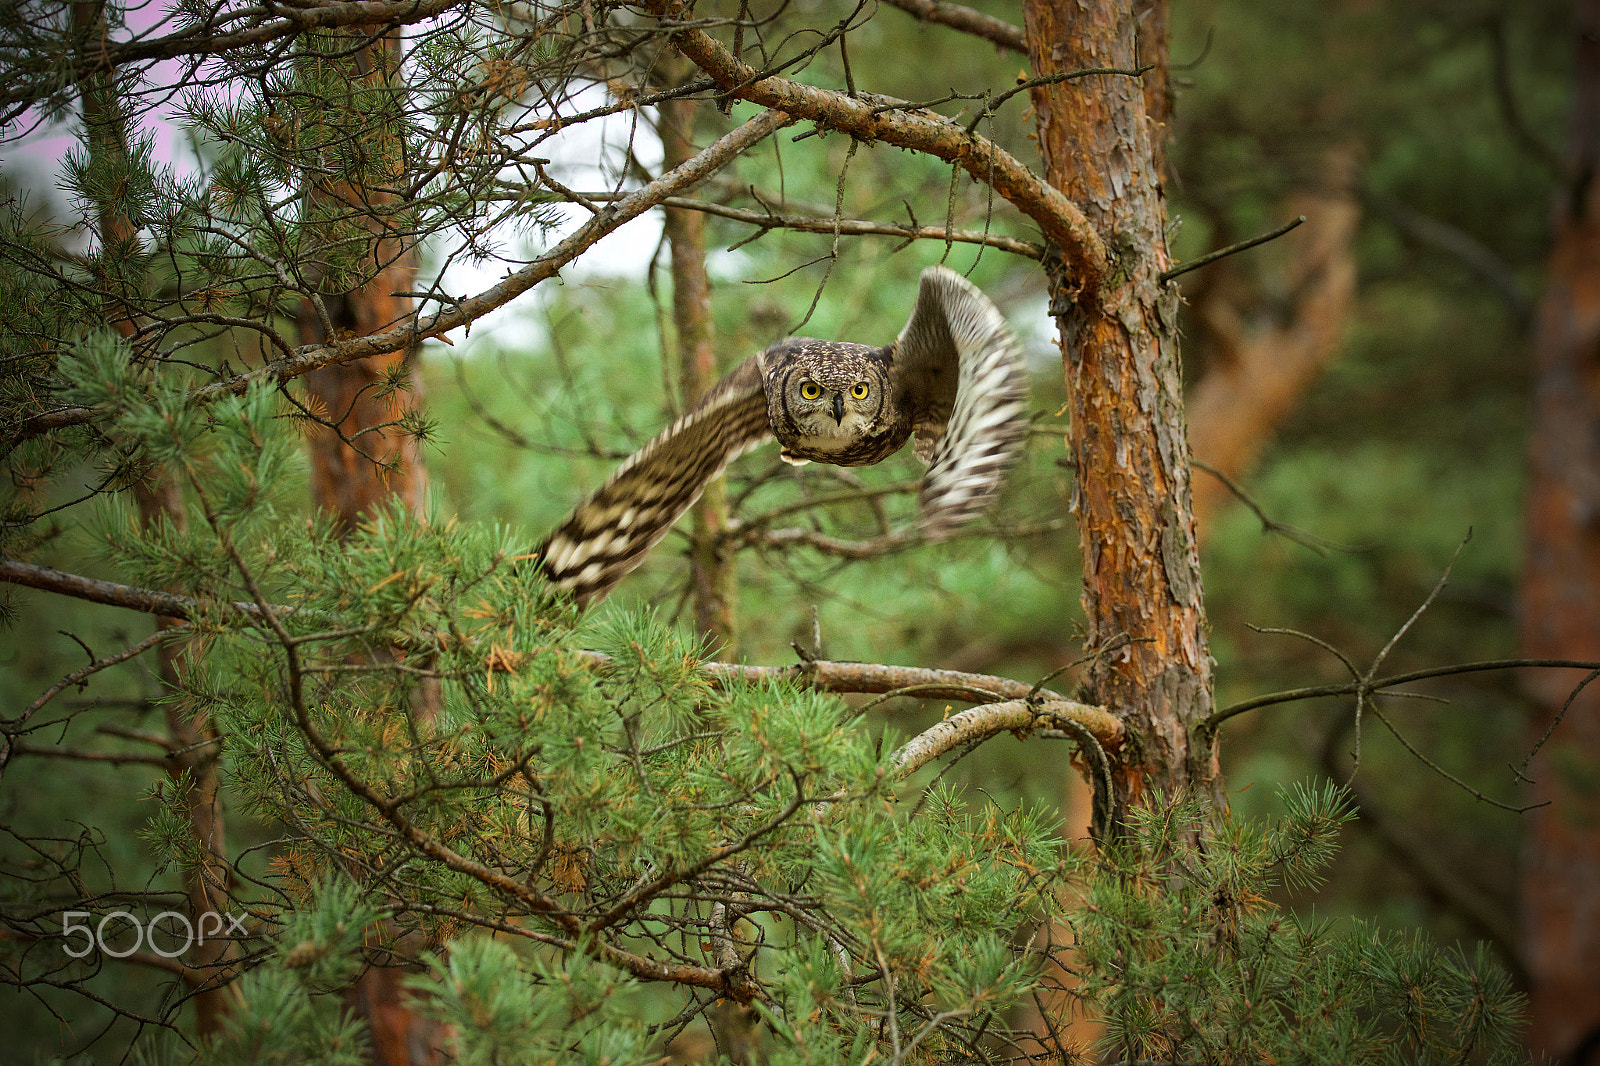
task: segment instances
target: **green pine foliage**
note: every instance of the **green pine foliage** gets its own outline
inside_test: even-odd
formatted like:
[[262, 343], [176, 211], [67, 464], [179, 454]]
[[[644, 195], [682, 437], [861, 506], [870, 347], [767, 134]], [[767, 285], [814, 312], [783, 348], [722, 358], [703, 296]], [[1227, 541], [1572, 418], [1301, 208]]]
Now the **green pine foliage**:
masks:
[[[204, 713], [220, 730], [233, 912], [249, 919], [223, 1032], [199, 1042], [185, 1014], [191, 987], [159, 970], [61, 955], [60, 912], [138, 898], [161, 910], [203, 860], [185, 806], [194, 782], [160, 766], [17, 757], [6, 769], [0, 963], [23, 990], [3, 1012], [20, 1048], [84, 1048], [106, 1027], [98, 1002], [127, 1013], [109, 1039], [147, 1062], [363, 1062], [367, 1039], [338, 992], [366, 964], [405, 964], [419, 1009], [445, 1024], [455, 1062], [653, 1063], [723, 997], [750, 998], [769, 1063], [966, 1062], [1496, 1062], [1514, 1059], [1518, 997], [1484, 952], [1431, 947], [1393, 880], [1311, 896], [1350, 821], [1350, 801], [1335, 789], [1254, 790], [1225, 818], [1193, 798], [1155, 800], [1092, 859], [1061, 838], [1059, 743], [996, 737], [935, 784], [893, 777], [895, 739], [938, 719], [943, 704], [859, 707], [793, 686], [713, 685], [695, 668], [707, 651], [675, 629], [682, 564], [669, 539], [605, 608], [585, 618], [544, 596], [524, 565], [533, 540], [662, 423], [674, 389], [660, 369], [668, 315], [656, 290], [571, 272], [504, 351], [426, 348], [428, 411], [403, 429], [430, 444], [431, 515], [385, 512], [345, 541], [305, 510], [304, 410], [265, 390], [198, 405], [189, 391], [290, 353], [303, 298], [362, 284], [383, 264], [367, 253], [373, 224], [417, 243], [423, 257], [515, 269], [548, 240], [562, 197], [536, 179], [525, 138], [553, 109], [628, 108], [591, 59], [653, 64], [649, 34], [600, 2], [570, 6], [566, 28], [503, 5], [462, 5], [405, 38], [405, 69], [364, 75], [347, 34], [316, 31], [208, 56], [176, 103], [202, 166], [180, 177], [135, 128], [125, 146], [85, 137], [62, 173], [63, 225], [31, 191], [0, 203], [0, 422], [8, 431], [45, 409], [89, 407], [96, 421], [4, 441], [0, 553], [194, 597], [181, 688], [162, 689], [139, 660], [69, 689], [22, 739], [122, 758], [152, 752], [129, 728]], [[1551, 173], [1511, 143], [1481, 36], [1495, 5], [1442, 0], [1373, 9], [1211, 0], [1175, 7], [1174, 246], [1181, 261], [1281, 222], [1284, 193], [1315, 183], [1329, 142], [1363, 149], [1362, 302], [1343, 352], [1247, 487], [1270, 515], [1348, 548], [1320, 556], [1269, 538], [1243, 509], [1223, 518], [1205, 556], [1221, 700], [1344, 674], [1318, 650], [1246, 628], [1291, 623], [1350, 647], [1380, 646], [1431, 585], [1467, 525], [1478, 531], [1459, 582], [1392, 662], [1484, 658], [1510, 645], [1522, 428], [1516, 311], [1488, 299], [1459, 263], [1383, 221], [1393, 199], [1485, 240], [1518, 285], [1535, 292]], [[811, 643], [813, 608], [834, 656], [938, 665], [968, 655], [1017, 677], [1038, 677], [1075, 656], [1076, 549], [1062, 519], [1075, 489], [1059, 448], [1060, 359], [1044, 331], [1032, 341], [1037, 440], [995, 517], [970, 539], [853, 564], [817, 551], [753, 547], [739, 562], [745, 658], [772, 663]], [[732, 362], [789, 331], [888, 342], [918, 269], [942, 255], [1003, 301], [1019, 328], [1046, 328], [1038, 269], [993, 251], [877, 237], [854, 242], [790, 233], [710, 219], [712, 257], [720, 357]], [[702, 195], [826, 216], [945, 222], [1037, 239], [1032, 227], [928, 157], [794, 132], [733, 165]], [[915, 520], [909, 457], [841, 479], [750, 455], [729, 472], [748, 529], [796, 527], [862, 540]], [[849, 36], [858, 81], [916, 101], [1014, 81], [1020, 59], [982, 46], [914, 63], [943, 33], [887, 11]], [[11, 714], [90, 655], [130, 644], [131, 615], [41, 594], [6, 635], [0, 690]], [[79, 108], [65, 5], [0, 3], [0, 95], [64, 119]], [[1358, 786], [1382, 783], [1394, 809], [1469, 831], [1478, 867], [1508, 872], [1519, 824], [1424, 776], [1411, 755], [1369, 731]], [[1559, 67], [1568, 5], [1542, 0], [1500, 13], [1524, 115], [1549, 141], [1568, 94]], [[1406, 708], [1443, 763], [1498, 769], [1518, 733], [1503, 692], [1479, 689], [1453, 709]], [[1293, 708], [1224, 746], [1229, 785], [1324, 772], [1296, 759], [1310, 715]], [[1280, 244], [1183, 279], [1255, 284], [1266, 315], [1285, 300]], [[188, 521], [143, 527], [126, 490], [159, 471], [180, 486]], [[1024, 96], [982, 125], [1031, 162]], [[801, 78], [843, 85], [842, 47], [815, 55]], [[212, 26], [217, 5], [182, 0], [173, 30]], [[1184, 356], [1200, 372], [1210, 355], [1202, 323], [1188, 323]], [[1015, 1031], [1041, 1003], [1051, 1018], [1044, 1046]], [[146, 102], [170, 91], [129, 72], [119, 90]], [[1379, 924], [1317, 919], [1311, 909], [1380, 911]], [[120, 304], [138, 327], [131, 345], [102, 327]], [[799, 513], [798, 504], [860, 489], [883, 494]], [[424, 315], [470, 293], [434, 291]]]
[[[362, 1039], [335, 992], [366, 962], [423, 961], [410, 983], [424, 1010], [449, 1025], [451, 1053], [466, 1063], [645, 1063], [658, 1060], [664, 1039], [720, 996], [750, 999], [767, 1034], [769, 1063], [964, 1062], [1013, 1053], [1015, 1010], [1072, 972], [1075, 1010], [1103, 1021], [1106, 1058], [1166, 1062], [1511, 1061], [1518, 999], [1492, 965], [1438, 951], [1418, 937], [1299, 919], [1270, 901], [1275, 889], [1314, 887], [1353, 811], [1338, 788], [1292, 790], [1274, 823], [1219, 819], [1196, 799], [1152, 797], [1122, 838], [1088, 859], [1064, 846], [1056, 816], [943, 784], [920, 791], [892, 774], [893, 738], [873, 738], [858, 714], [833, 697], [768, 684], [713, 687], [696, 668], [702, 653], [644, 611], [583, 617], [541, 595], [505, 530], [389, 513], [340, 544], [318, 527], [275, 524], [263, 473], [294, 460], [292, 431], [270, 392], [257, 390], [184, 421], [110, 380], [94, 400], [125, 405], [115, 425], [193, 480], [188, 528], [143, 531], [111, 515], [102, 535], [131, 574], [189, 590], [213, 604], [195, 623], [202, 650], [176, 695], [217, 723], [237, 807], [279, 833], [270, 864], [235, 896], [252, 917], [247, 970], [223, 1032], [198, 1050], [199, 1061], [360, 1062]], [[163, 788], [145, 839], [173, 864], [196, 862], [181, 817], [181, 785]]]
[[1291, 788], [1283, 797], [1285, 814], [1272, 824], [1226, 819], [1212, 831], [1202, 803], [1162, 798], [1138, 810], [1130, 837], [1102, 850], [1102, 867], [1090, 883], [1083, 908], [1069, 919], [1077, 941], [1072, 964], [1082, 980], [1077, 993], [1104, 1014], [1106, 1045], [1126, 1060], [1209, 1063], [1518, 1062], [1519, 1000], [1503, 971], [1481, 953], [1471, 958], [1440, 950], [1415, 934], [1386, 932], [1360, 922], [1338, 923], [1294, 916], [1269, 902], [1269, 892], [1281, 885], [1314, 887], [1335, 851], [1338, 828], [1356, 815], [1342, 789]]

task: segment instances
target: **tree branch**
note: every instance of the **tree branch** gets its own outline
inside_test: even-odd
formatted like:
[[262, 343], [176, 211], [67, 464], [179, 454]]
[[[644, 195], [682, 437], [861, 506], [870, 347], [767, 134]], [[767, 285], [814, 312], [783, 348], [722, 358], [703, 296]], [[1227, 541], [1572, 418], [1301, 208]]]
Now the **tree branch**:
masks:
[[[0, 559], [0, 582], [25, 586], [102, 604], [121, 607], [149, 614], [190, 621], [206, 604], [195, 598], [96, 579], [18, 561]], [[235, 602], [229, 605], [237, 613], [259, 617], [260, 609], [253, 603]], [[291, 608], [280, 608], [281, 613]]]
[[1201, 725], [1202, 732], [1211, 733], [1228, 719], [1251, 710], [1273, 705], [1307, 699], [1378, 692], [1398, 685], [1420, 680], [1466, 673], [1524, 668], [1600, 670], [1600, 662], [1584, 660], [1527, 658], [1511, 658], [1452, 665], [1418, 670], [1370, 681], [1362, 680], [1292, 689], [1251, 698], [1222, 709], [1209, 716]]
[[[320, 368], [401, 350], [470, 323], [552, 277], [605, 236], [672, 196], [695, 186], [773, 132], [794, 120], [782, 111], [768, 111], [743, 124], [678, 167], [593, 216], [550, 251], [483, 292], [452, 304], [430, 317], [388, 331], [331, 343], [301, 346], [294, 353], [250, 371], [192, 390], [187, 399], [201, 405], [242, 393], [255, 382], [283, 383]], [[89, 407], [68, 407], [46, 412], [25, 420], [17, 429], [15, 440], [25, 439], [53, 429], [93, 422], [105, 412]]]
[[[991, 187], [1039, 225], [1061, 256], [1081, 298], [1093, 299], [1108, 269], [1107, 253], [1098, 233], [1079, 207], [998, 146], [936, 112], [899, 109], [912, 105], [867, 93], [852, 96], [765, 74], [748, 66], [701, 29], [679, 27], [671, 32], [674, 45], [712, 77], [725, 93], [816, 122], [820, 129], [835, 129], [867, 142], [881, 141], [959, 164], [978, 182]], [[675, 25], [672, 0], [644, 0], [643, 7], [669, 28]]]
[[725, 537], [739, 547], [753, 545], [781, 548], [804, 546], [833, 557], [856, 560], [880, 557], [928, 543], [937, 543], [974, 536], [994, 536], [1005, 539], [1055, 532], [1066, 525], [1065, 520], [1050, 520], [1036, 524], [995, 531], [972, 526], [932, 538], [926, 536], [917, 528], [897, 530], [867, 540], [850, 540], [799, 527], [770, 530], [743, 524], [729, 528]]
[[935, 23], [988, 40], [1000, 47], [1026, 55], [1027, 49], [1025, 33], [1022, 28], [969, 7], [940, 0], [885, 0], [889, 4], [925, 22]]
[[968, 743], [1008, 731], [1023, 732], [1057, 727], [1061, 718], [1080, 724], [1103, 745], [1122, 738], [1121, 722], [1103, 708], [1059, 699], [1034, 702], [1018, 699], [978, 706], [949, 717], [910, 740], [894, 753], [891, 760], [900, 776], [907, 776], [939, 757]]
[[1510, 310], [1521, 327], [1526, 328], [1533, 318], [1535, 301], [1525, 291], [1509, 265], [1484, 243], [1465, 231], [1420, 211], [1396, 197], [1368, 188], [1359, 190], [1363, 198], [1405, 236], [1453, 257], [1488, 287]]
[[[662, 201], [662, 206], [694, 210], [765, 229], [783, 229], [824, 234], [893, 236], [909, 240], [921, 239], [979, 244], [1037, 260], [1043, 259], [1045, 249], [1039, 243], [977, 230], [948, 230], [944, 227], [797, 215], [784, 215], [733, 207], [713, 202], [683, 197], [669, 197]], [[584, 192], [584, 198], [597, 203], [622, 199], [625, 194]]]
[[[214, 20], [160, 37], [111, 43], [84, 55], [93, 62], [82, 62], [79, 55], [51, 57], [67, 68], [56, 72], [56, 77], [77, 82], [90, 75], [130, 65], [184, 57], [208, 57], [260, 45], [309, 30], [366, 24], [397, 26], [425, 21], [461, 4], [463, 0], [346, 0], [334, 2], [277, 7], [250, 6], [228, 14], [226, 22], [257, 19], [280, 11], [286, 16], [254, 23], [246, 28], [220, 33]], [[45, 96], [54, 79], [40, 79], [11, 56], [5, 56], [11, 75], [0, 97], [0, 127], [7, 124]]]
[[[1027, 702], [1037, 697], [1052, 705], [1064, 702], [1080, 709], [1068, 716], [1084, 724], [1105, 747], [1117, 747], [1123, 742], [1123, 727], [1115, 715], [1103, 708], [1073, 703], [1054, 691], [1008, 678], [955, 671], [865, 663], [817, 660], [781, 667], [703, 661], [698, 668], [715, 683], [782, 681], [813, 689], [837, 693], [886, 694], [912, 689], [919, 698]], [[207, 605], [193, 598], [92, 579], [44, 567], [0, 559], [0, 580], [95, 602], [187, 620]], [[235, 603], [230, 606], [240, 614], [267, 622], [267, 611], [255, 603]], [[584, 652], [584, 657], [595, 666], [610, 661], [600, 652]], [[281, 614], [288, 608], [276, 607], [272, 611]]]

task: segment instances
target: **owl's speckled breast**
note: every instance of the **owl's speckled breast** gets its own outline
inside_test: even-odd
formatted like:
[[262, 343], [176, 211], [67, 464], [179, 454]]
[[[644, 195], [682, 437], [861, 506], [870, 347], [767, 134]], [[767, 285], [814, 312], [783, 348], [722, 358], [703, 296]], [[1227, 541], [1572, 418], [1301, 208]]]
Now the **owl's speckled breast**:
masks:
[[787, 439], [782, 434], [778, 436], [786, 454], [793, 458], [846, 466], [870, 465], [881, 461], [904, 446], [911, 434], [910, 422], [901, 421], [877, 433], [854, 436], [833, 437], [815, 436]]

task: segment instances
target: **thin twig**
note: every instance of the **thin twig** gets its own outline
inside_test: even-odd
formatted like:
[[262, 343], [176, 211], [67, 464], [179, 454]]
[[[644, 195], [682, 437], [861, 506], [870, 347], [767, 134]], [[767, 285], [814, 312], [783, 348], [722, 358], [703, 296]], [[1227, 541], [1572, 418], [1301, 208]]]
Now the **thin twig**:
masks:
[[1157, 278], [1161, 283], [1165, 283], [1181, 275], [1210, 264], [1228, 256], [1241, 252], [1283, 236], [1305, 222], [1307, 218], [1302, 215], [1268, 233], [1229, 245], [1202, 256], [1188, 263], [1182, 264], [1160, 274]]

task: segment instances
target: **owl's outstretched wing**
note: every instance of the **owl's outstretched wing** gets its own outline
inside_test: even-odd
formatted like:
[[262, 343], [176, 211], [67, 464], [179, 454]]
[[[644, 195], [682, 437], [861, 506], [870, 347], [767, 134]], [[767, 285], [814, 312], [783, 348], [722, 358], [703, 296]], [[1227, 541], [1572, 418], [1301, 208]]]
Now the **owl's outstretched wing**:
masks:
[[535, 551], [547, 579], [585, 605], [599, 599], [639, 563], [731, 460], [772, 437], [762, 383], [761, 355], [739, 364], [714, 386], [700, 402], [623, 463], [612, 476], [565, 520]]
[[929, 464], [920, 491], [923, 533], [936, 537], [982, 513], [998, 493], [1006, 473], [1025, 445], [1027, 381], [1016, 340], [995, 305], [964, 277], [937, 265], [923, 271], [915, 311], [894, 344], [894, 369], [901, 402], [911, 409], [915, 451]]

